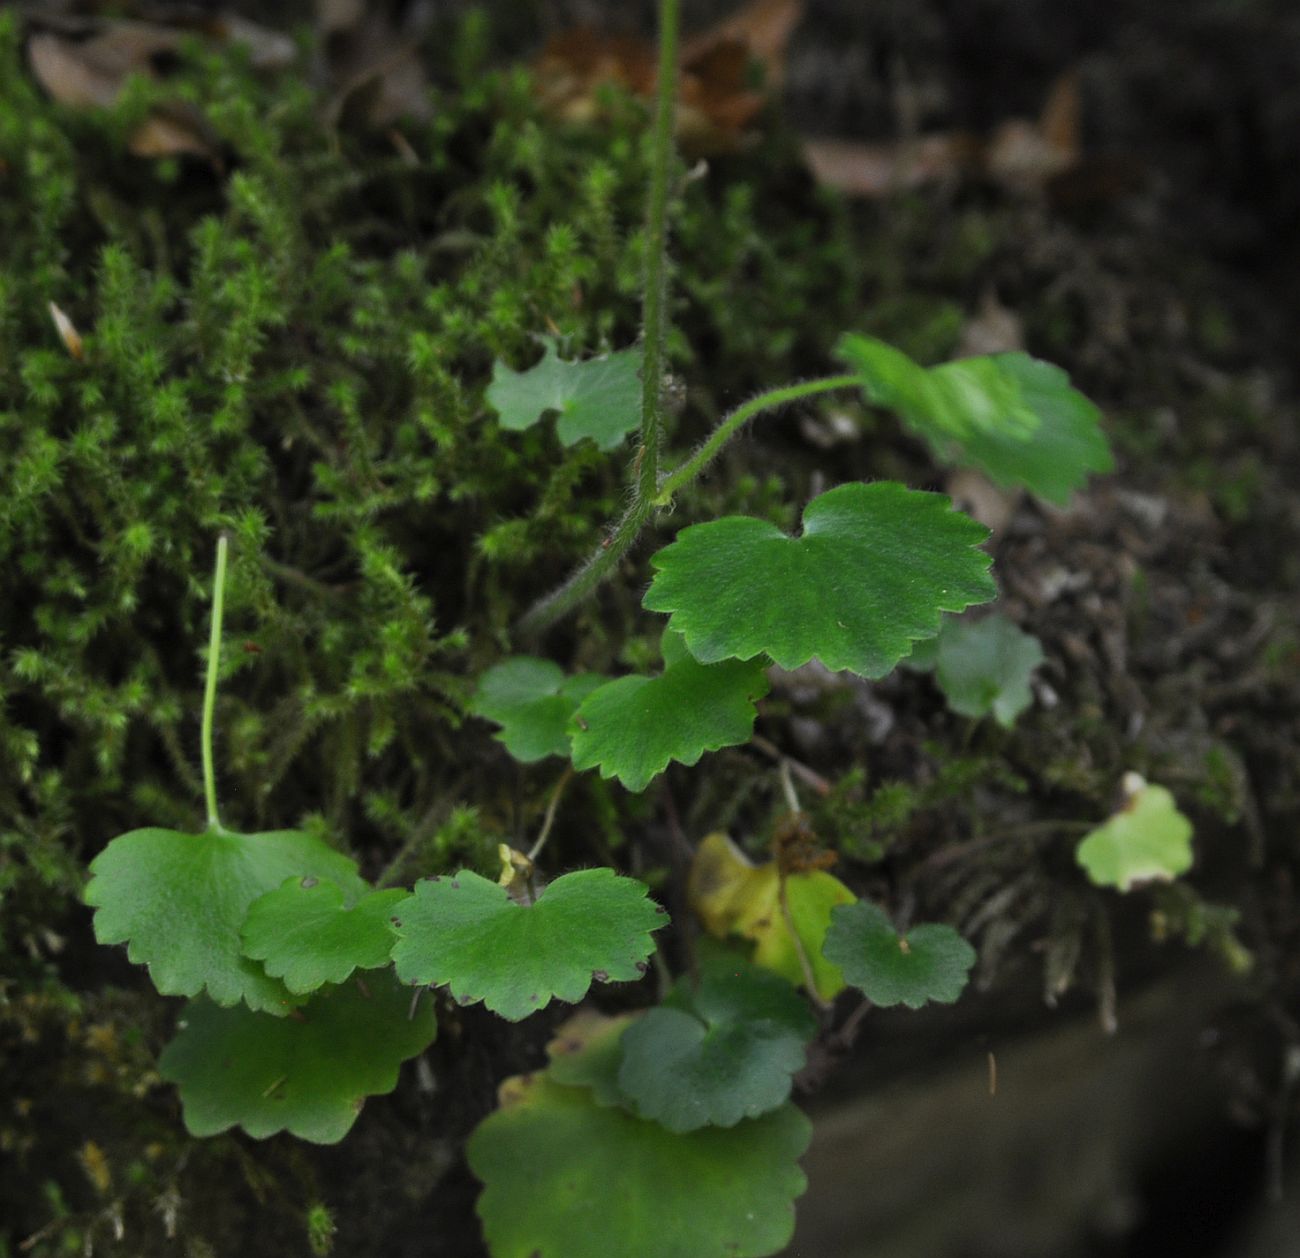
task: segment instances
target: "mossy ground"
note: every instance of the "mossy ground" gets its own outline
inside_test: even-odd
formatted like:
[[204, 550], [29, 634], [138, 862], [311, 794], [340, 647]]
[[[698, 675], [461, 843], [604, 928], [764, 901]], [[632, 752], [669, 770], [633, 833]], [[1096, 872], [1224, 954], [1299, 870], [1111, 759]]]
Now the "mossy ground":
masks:
[[[490, 870], [499, 840], [525, 845], [554, 782], [544, 767], [519, 771], [464, 708], [475, 674], [507, 650], [518, 614], [591, 550], [622, 503], [626, 454], [562, 449], [548, 429], [505, 434], [482, 402], [495, 356], [523, 366], [549, 331], [572, 353], [632, 344], [638, 331], [645, 107], [612, 93], [597, 125], [557, 125], [538, 111], [527, 73], [508, 62], [519, 34], [473, 13], [431, 40], [432, 117], [401, 129], [414, 163], [380, 131], [327, 125], [305, 71], [256, 72], [239, 50], [190, 45], [165, 86], [140, 85], [112, 112], [52, 105], [27, 75], [16, 16], [0, 15], [0, 643], [0, 1145], [15, 1169], [0, 1182], [0, 1254], [123, 1253], [305, 1253], [346, 1253], [471, 1253], [475, 1188], [458, 1150], [505, 1074], [540, 1062], [546, 1016], [515, 1029], [471, 1010], [448, 1012], [425, 1074], [408, 1072], [396, 1096], [370, 1102], [350, 1140], [330, 1151], [231, 1137], [191, 1143], [152, 1067], [173, 1015], [117, 953], [95, 947], [78, 897], [86, 863], [112, 836], [142, 823], [198, 827], [197, 718], [213, 539], [224, 528], [235, 538], [218, 725], [221, 792], [231, 825], [307, 827], [401, 880], [457, 862]], [[1122, 469], [1063, 515], [1021, 503], [996, 549], [1007, 606], [1047, 647], [1040, 705], [1010, 734], [949, 715], [926, 679], [905, 672], [870, 688], [797, 675], [773, 692], [759, 731], [832, 783], [811, 819], [850, 883], [961, 923], [980, 947], [982, 987], [1077, 987], [1108, 1000], [1116, 948], [1123, 982], [1166, 962], [1151, 935], [1209, 945], [1230, 965], [1255, 957], [1241, 1043], [1253, 1046], [1269, 1010], [1294, 996], [1300, 771], [1296, 669], [1297, 514], [1284, 472], [1297, 438], [1280, 417], [1295, 382], [1267, 356], [1231, 273], [1208, 261], [1189, 271], [1152, 198], [1061, 214], [995, 188], [935, 190], [856, 208], [812, 184], [787, 125], [769, 116], [751, 147], [681, 181], [675, 200], [672, 366], [682, 396], [673, 444], [686, 450], [725, 409], [757, 388], [826, 370], [835, 336], [850, 327], [888, 337], [927, 362], [948, 356], [989, 290], [1023, 316], [1029, 349], [1061, 362], [1109, 411]], [[614, 861], [672, 890], [680, 839], [727, 827], [759, 849], [785, 810], [768, 761], [737, 748], [636, 798], [584, 777], [570, 790], [552, 856], [559, 865]], [[890, 476], [937, 488], [943, 477], [892, 423], [851, 403], [762, 421], [660, 527], [739, 509], [787, 523], [825, 479]], [[1168, 784], [1198, 823], [1198, 872], [1187, 888], [1121, 905], [1082, 886], [1068, 839], [1110, 809], [1124, 770]], [[658, 631], [639, 610], [646, 545], [622, 577], [544, 644], [567, 667], [610, 671], [646, 660]], [[180, 93], [209, 121], [221, 160], [131, 157], [126, 138], [158, 97]], [[1237, 1090], [1264, 1105], [1268, 1057], [1233, 1056]], [[84, 361], [67, 354], [48, 317], [54, 300], [86, 336]], [[818, 442], [832, 409], [848, 414], [859, 436], [828, 451]], [[1119, 340], [1100, 315], [1119, 301], [1130, 319]]]

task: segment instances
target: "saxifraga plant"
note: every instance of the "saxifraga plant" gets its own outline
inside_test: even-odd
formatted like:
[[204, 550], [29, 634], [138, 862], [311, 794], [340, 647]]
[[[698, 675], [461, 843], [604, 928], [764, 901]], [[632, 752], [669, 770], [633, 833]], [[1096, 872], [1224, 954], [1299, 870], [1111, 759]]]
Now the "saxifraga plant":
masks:
[[[421, 880], [411, 890], [368, 885], [352, 860], [314, 835], [289, 830], [239, 835], [218, 814], [212, 735], [228, 539], [219, 538], [201, 734], [207, 825], [198, 835], [151, 827], [119, 836], [93, 862], [86, 895], [100, 943], [125, 945], [162, 994], [191, 998], [158, 1069], [179, 1088], [187, 1129], [200, 1137], [239, 1127], [258, 1139], [282, 1130], [322, 1144], [343, 1138], [366, 1097], [392, 1090], [400, 1063], [424, 1051], [437, 1031], [429, 987], [513, 1021], [646, 972], [667, 914], [642, 883], [604, 867], [543, 876], [540, 865], [562, 791], [575, 773], [590, 769], [641, 792], [673, 761], [694, 766], [705, 752], [748, 742], [770, 671], [809, 664], [880, 679], [901, 663], [933, 668], [954, 710], [1010, 724], [1029, 701], [1028, 678], [1042, 657], [1037, 642], [996, 615], [971, 624], [942, 618], [996, 598], [984, 528], [936, 494], [878, 482], [840, 484], [806, 503], [797, 537], [763, 520], [735, 515], [686, 527], [650, 560], [655, 572], [641, 605], [666, 616], [660, 673], [619, 677], [573, 674], [538, 654], [504, 658], [481, 676], [472, 704], [518, 761], [565, 760], [531, 850], [503, 849], [497, 882], [464, 868]], [[895, 925], [882, 908], [860, 900], [801, 843], [799, 798], [783, 771], [793, 838], [755, 867], [720, 833], [699, 845], [689, 895], [710, 936], [681, 977], [663, 971], [659, 1004], [613, 1018], [581, 1010], [551, 1043], [547, 1069], [503, 1084], [500, 1105], [468, 1142], [468, 1164], [485, 1185], [478, 1209], [495, 1258], [584, 1258], [616, 1252], [629, 1258], [704, 1258], [772, 1254], [789, 1240], [810, 1125], [789, 1099], [809, 1042], [833, 1022], [832, 999], [850, 985], [876, 1006], [956, 1000], [976, 954], [948, 924]], [[844, 373], [775, 388], [735, 408], [699, 448], [665, 472], [665, 368], [678, 0], [660, 0], [659, 78], [651, 142], [641, 343], [595, 360], [566, 362], [550, 341], [540, 362], [523, 372], [498, 361], [487, 397], [505, 429], [527, 429], [557, 411], [560, 441], [614, 449], [636, 431], [627, 509], [589, 560], [519, 621], [517, 640], [536, 649], [547, 631], [614, 575], [636, 541], [746, 423], [766, 411], [834, 390], [855, 389], [898, 416], [944, 463], [970, 466], [1057, 504], [1111, 461], [1095, 410], [1058, 369], [1020, 352], [966, 359], [927, 369], [875, 339], [847, 334], [837, 349]]]

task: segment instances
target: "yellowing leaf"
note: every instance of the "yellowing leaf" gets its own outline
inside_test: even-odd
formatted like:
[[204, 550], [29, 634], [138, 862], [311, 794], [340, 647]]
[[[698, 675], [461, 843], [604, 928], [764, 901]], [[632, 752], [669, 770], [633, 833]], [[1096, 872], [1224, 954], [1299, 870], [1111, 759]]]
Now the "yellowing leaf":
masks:
[[[776, 861], [755, 867], [725, 835], [714, 832], [701, 843], [689, 876], [688, 893], [690, 904], [708, 930], [717, 937], [734, 934], [755, 942], [753, 961], [798, 985], [807, 985], [804, 964], [806, 959], [818, 996], [829, 1001], [846, 985], [838, 967], [822, 956], [822, 946], [834, 907], [855, 902], [856, 897], [840, 880], [822, 870], [793, 873], [782, 879]], [[785, 906], [781, 903], [784, 880]]]

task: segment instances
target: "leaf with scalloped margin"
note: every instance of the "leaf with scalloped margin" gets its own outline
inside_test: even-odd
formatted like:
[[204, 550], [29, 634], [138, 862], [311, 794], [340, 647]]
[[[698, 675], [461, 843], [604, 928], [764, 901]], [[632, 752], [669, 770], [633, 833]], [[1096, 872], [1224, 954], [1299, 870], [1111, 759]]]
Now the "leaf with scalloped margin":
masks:
[[946, 622], [939, 635], [935, 677], [952, 711], [976, 718], [991, 714], [1005, 728], [1010, 728], [1020, 714], [1031, 704], [1030, 678], [1045, 659], [1039, 639], [1022, 631], [1003, 615], [991, 615], [974, 622], [955, 620]]
[[345, 904], [342, 890], [332, 882], [294, 877], [252, 903], [241, 931], [245, 955], [261, 962], [268, 975], [281, 979], [294, 994], [307, 994], [328, 983], [341, 984], [356, 969], [369, 970], [389, 965], [396, 936], [389, 920], [396, 905], [410, 894], [403, 888], [369, 892], [350, 907]]
[[953, 927], [941, 924], [920, 924], [900, 936], [880, 908], [864, 901], [835, 908], [823, 947], [824, 956], [839, 967], [847, 981], [858, 988], [877, 1006], [891, 1006], [901, 1003], [914, 1010], [929, 1002], [952, 1003], [959, 997], [968, 980], [968, 973], [977, 958], [974, 950]]
[[179, 1032], [159, 1058], [159, 1075], [179, 1088], [186, 1128], [195, 1137], [212, 1136], [237, 1125], [260, 1140], [283, 1130], [313, 1143], [328, 1144], [341, 1140], [354, 1123], [367, 1096], [386, 1094], [396, 1086], [400, 1063], [421, 1053], [434, 1039], [436, 1028], [431, 1002], [426, 999], [412, 1014], [410, 993], [388, 971], [323, 990], [291, 1017], [278, 1018], [243, 1007], [221, 1008], [203, 997], [189, 1004], [182, 1016]]
[[1084, 837], [1076, 851], [1077, 860], [1095, 884], [1127, 891], [1142, 883], [1157, 881], [1166, 882], [1187, 871], [1192, 865], [1191, 839], [1193, 828], [1190, 822], [1178, 809], [1173, 796], [1166, 788], [1149, 784], [1138, 774], [1125, 774], [1124, 786], [1127, 799], [1122, 809], [1101, 826]]
[[570, 753], [569, 724], [580, 703], [607, 679], [597, 674], [581, 674], [568, 678], [553, 661], [518, 655], [485, 670], [468, 710], [502, 726], [496, 737], [517, 761], [529, 763], [554, 755], [568, 757]]
[[651, 1009], [623, 1034], [618, 1086], [640, 1115], [680, 1134], [705, 1126], [729, 1127], [777, 1108], [789, 1099], [794, 1073], [805, 1065], [805, 1047], [818, 1028], [807, 1003], [784, 978], [744, 962], [720, 956], [702, 965], [699, 984], [681, 979], [660, 1006]]
[[979, 468], [1001, 487], [1022, 487], [1055, 504], [1064, 505], [1090, 474], [1111, 471], [1113, 461], [1096, 405], [1072, 387], [1064, 370], [1020, 352], [971, 357], [925, 369], [885, 342], [854, 334], [842, 337], [835, 354], [860, 376], [868, 401], [895, 411], [909, 428], [925, 439], [938, 459], [946, 464]]
[[477, 1208], [493, 1258], [721, 1258], [763, 1258], [782, 1250], [794, 1231], [794, 1201], [807, 1185], [797, 1161], [807, 1147], [812, 1125], [792, 1104], [729, 1128], [704, 1128], [680, 1135], [617, 1108], [601, 1106], [586, 1088], [563, 1086], [542, 1072], [506, 1082], [502, 1089], [503, 1105], [476, 1128], [465, 1147], [470, 1169], [485, 1184]]
[[667, 630], [661, 638], [665, 669], [656, 677], [628, 676], [605, 683], [587, 695], [575, 714], [571, 727], [573, 765], [577, 770], [599, 767], [602, 778], [617, 777], [629, 791], [641, 791], [672, 761], [694, 766], [705, 752], [749, 741], [752, 736], [756, 701], [768, 692], [768, 682], [762, 661], [730, 661], [704, 666], [691, 657], [679, 635]]
[[95, 908], [94, 931], [101, 945], [126, 943], [129, 960], [147, 966], [154, 986], [163, 995], [194, 996], [205, 990], [217, 1005], [229, 1006], [242, 1001], [255, 1009], [283, 1015], [298, 1002], [278, 979], [270, 977], [258, 963], [243, 954], [240, 932], [251, 903], [293, 877], [311, 877], [339, 884], [349, 904], [366, 890], [353, 861], [310, 835], [289, 830], [247, 835], [210, 831], [195, 835], [154, 828], [134, 830], [113, 840], [90, 865], [91, 880], [84, 893], [85, 903]]
[[640, 422], [642, 354], [640, 348], [631, 348], [588, 360], [570, 362], [559, 359], [554, 339], [546, 338], [543, 358], [528, 370], [517, 372], [498, 359], [485, 399], [498, 413], [502, 428], [517, 431], [532, 427], [548, 412], [558, 412], [557, 433], [567, 447], [589, 437], [604, 451], [615, 449]]
[[735, 515], [684, 529], [650, 560], [657, 571], [642, 604], [649, 610], [670, 613], [670, 627], [684, 635], [690, 654], [703, 663], [768, 654], [782, 669], [796, 669], [816, 657], [831, 670], [848, 670], [866, 677], [882, 677], [910, 652], [914, 641], [937, 633], [942, 611], [957, 611], [996, 597], [989, 556], [976, 548], [990, 535], [986, 528], [953, 509], [946, 496], [910, 490], [894, 482], [844, 484], [817, 497], [804, 510], [802, 535], [792, 538], [768, 521]]
[[850, 888], [822, 869], [791, 874], [785, 878], [786, 901], [790, 916], [788, 922], [780, 904], [781, 878], [775, 861], [756, 866], [720, 831], [702, 840], [692, 864], [688, 882], [688, 898], [692, 908], [713, 936], [736, 935], [754, 942], [753, 962], [778, 974], [798, 987], [807, 984], [796, 941], [796, 934], [810, 967], [818, 995], [825, 1000], [833, 999], [845, 985], [840, 969], [822, 955], [822, 944], [834, 907], [857, 900]]
[[651, 933], [668, 923], [666, 911], [649, 900], [645, 885], [605, 867], [567, 873], [547, 885], [533, 905], [516, 904], [503, 887], [470, 871], [422, 880], [393, 913], [399, 940], [392, 953], [399, 977], [406, 983], [449, 987], [453, 997], [464, 1005], [482, 1000], [486, 1008], [511, 1021], [519, 1021], [547, 1005], [554, 998], [574, 1003], [586, 995], [592, 981], [629, 981], [641, 977], [654, 946]]

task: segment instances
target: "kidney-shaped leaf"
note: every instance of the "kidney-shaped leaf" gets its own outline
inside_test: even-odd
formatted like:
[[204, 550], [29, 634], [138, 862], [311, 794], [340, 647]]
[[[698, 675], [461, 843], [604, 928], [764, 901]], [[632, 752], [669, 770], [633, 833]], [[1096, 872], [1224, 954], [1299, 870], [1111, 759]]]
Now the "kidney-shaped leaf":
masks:
[[606, 679], [595, 674], [583, 674], [569, 677], [552, 661], [519, 655], [487, 669], [480, 679], [469, 711], [503, 726], [497, 737], [516, 760], [528, 763], [553, 755], [566, 757], [570, 754], [569, 723], [578, 706], [588, 694]]
[[559, 359], [554, 341], [547, 339], [542, 360], [520, 373], [498, 360], [485, 398], [498, 413], [502, 427], [519, 431], [535, 425], [546, 412], [559, 412], [558, 435], [567, 447], [585, 438], [593, 439], [601, 450], [613, 450], [640, 421], [641, 388], [639, 378], [642, 356], [638, 347], [583, 361], [569, 362]]
[[897, 933], [884, 912], [872, 904], [862, 901], [835, 908], [823, 945], [824, 956], [838, 966], [848, 982], [860, 988], [872, 1002], [883, 1007], [901, 1003], [915, 1009], [928, 1002], [951, 1003], [960, 996], [976, 958], [975, 950], [949, 925], [920, 924], [904, 934]]
[[1154, 881], [1169, 881], [1192, 866], [1192, 824], [1178, 809], [1171, 793], [1166, 788], [1146, 783], [1138, 774], [1128, 774], [1125, 779], [1126, 801], [1122, 809], [1081, 841], [1076, 852], [1077, 860], [1095, 884], [1127, 891], [1137, 884]]
[[148, 967], [153, 984], [164, 995], [194, 996], [205, 990], [216, 1004], [227, 1006], [243, 1001], [252, 1008], [283, 1014], [296, 1003], [280, 981], [268, 975], [258, 963], [243, 954], [240, 932], [251, 903], [293, 877], [309, 877], [336, 883], [349, 903], [366, 890], [353, 862], [309, 834], [287, 831], [242, 835], [217, 830], [195, 835], [152, 828], [133, 831], [114, 839], [92, 863], [84, 901], [95, 909], [94, 930], [101, 944], [127, 943], [129, 960]]
[[410, 894], [402, 888], [370, 892], [349, 908], [338, 885], [310, 878], [294, 878], [252, 903], [241, 932], [245, 955], [261, 962], [269, 975], [282, 980], [292, 993], [309, 993], [327, 983], [341, 983], [356, 969], [372, 969], [387, 966], [396, 935], [389, 920], [395, 905]]
[[955, 510], [944, 496], [911, 490], [892, 482], [844, 484], [815, 498], [804, 511], [802, 536], [791, 537], [769, 522], [747, 517], [728, 517], [683, 529], [674, 542], [651, 558], [657, 572], [643, 602], [649, 610], [671, 613], [670, 626], [684, 635], [691, 654], [705, 664], [732, 657], [748, 659], [765, 652], [782, 668], [794, 669], [817, 657], [830, 670], [846, 669], [867, 677], [881, 677], [911, 650], [913, 641], [936, 634], [942, 613], [991, 600], [996, 594], [988, 555], [977, 549], [989, 530]]
[[925, 369], [888, 344], [864, 336], [843, 337], [836, 352], [860, 377], [869, 401], [894, 410], [946, 464], [976, 466], [1001, 486], [1022, 486], [1053, 503], [1064, 504], [1090, 473], [1109, 471], [1113, 465], [1109, 447], [1100, 427], [1098, 408], [1072, 386], [1064, 370], [1020, 352], [966, 358]]
[[580, 770], [599, 766], [602, 777], [619, 779], [629, 790], [640, 791], [672, 761], [694, 766], [704, 752], [749, 741], [756, 716], [755, 701], [767, 693], [768, 683], [762, 662], [731, 660], [704, 666], [687, 654], [679, 635], [668, 631], [663, 638], [665, 670], [656, 677], [629, 676], [608, 682], [586, 695], [571, 724], [573, 765]]
[[1032, 701], [1029, 679], [1045, 659], [1039, 639], [1022, 631], [1002, 615], [991, 615], [973, 623], [963, 620], [948, 621], [939, 634], [936, 663], [937, 681], [953, 711], [978, 718], [991, 713], [1002, 726], [1009, 728]]
[[322, 991], [290, 1018], [277, 1018], [242, 1007], [222, 1008], [201, 997], [185, 1009], [179, 1033], [159, 1057], [159, 1073], [179, 1088], [187, 1130], [196, 1137], [211, 1136], [237, 1125], [258, 1139], [283, 1131], [316, 1143], [337, 1143], [354, 1124], [365, 1097], [388, 1093], [396, 1086], [399, 1063], [421, 1053], [435, 1037], [434, 1015], [428, 998], [412, 1014], [410, 993], [389, 972]]
[[793, 1201], [807, 1185], [797, 1162], [808, 1142], [812, 1125], [791, 1105], [725, 1129], [708, 1127], [680, 1135], [619, 1109], [599, 1105], [587, 1089], [564, 1087], [540, 1072], [503, 1089], [512, 1102], [485, 1119], [466, 1145], [470, 1168], [485, 1186], [477, 1207], [493, 1258], [733, 1258], [762, 1258], [783, 1249], [794, 1229]]
[[531, 906], [514, 903], [505, 888], [470, 871], [420, 881], [411, 896], [396, 906], [393, 916], [399, 939], [393, 953], [399, 977], [407, 983], [449, 987], [453, 997], [462, 1003], [482, 1001], [487, 1008], [509, 1020], [519, 1020], [546, 1006], [553, 997], [572, 1003], [584, 997], [592, 981], [624, 981], [639, 978], [654, 947], [650, 933], [667, 923], [667, 913], [648, 899], [645, 885], [603, 867], [566, 874], [550, 883]]
[[778, 1107], [789, 1098], [794, 1073], [804, 1065], [806, 1044], [816, 1032], [816, 1023], [806, 1002], [785, 979], [751, 965], [722, 959], [706, 968], [697, 987], [682, 979], [662, 1005], [651, 1009], [623, 1034], [618, 1084], [642, 1117], [654, 1120], [675, 1133], [706, 1126], [731, 1127], [744, 1118], [754, 1118]]

